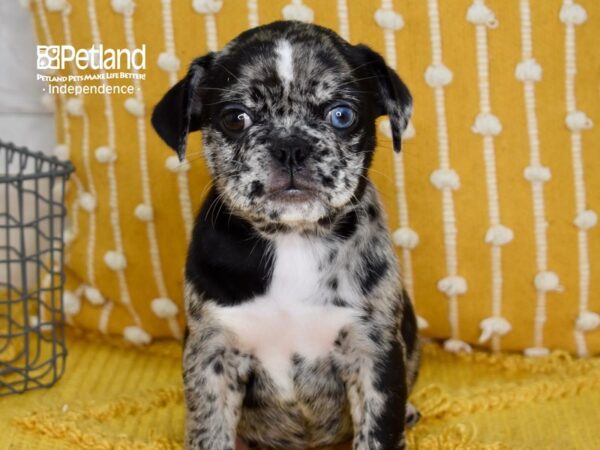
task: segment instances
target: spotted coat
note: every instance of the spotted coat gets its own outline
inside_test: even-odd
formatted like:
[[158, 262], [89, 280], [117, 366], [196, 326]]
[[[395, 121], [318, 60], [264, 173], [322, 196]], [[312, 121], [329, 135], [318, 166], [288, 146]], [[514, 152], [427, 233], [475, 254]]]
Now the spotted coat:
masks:
[[[403, 449], [405, 423], [413, 422], [418, 414], [412, 407], [407, 415], [407, 397], [417, 375], [419, 355], [414, 311], [402, 283], [382, 206], [368, 175], [375, 145], [375, 118], [386, 113], [391, 121], [394, 149], [400, 151], [400, 137], [410, 115], [411, 99], [407, 88], [377, 53], [362, 45], [349, 45], [329, 29], [293, 22], [278, 22], [244, 32], [219, 52], [195, 59], [186, 77], [167, 93], [154, 110], [152, 121], [157, 133], [184, 158], [189, 131], [203, 130], [204, 155], [214, 181], [196, 221], [186, 265], [186, 311], [188, 327], [183, 360], [186, 407], [186, 449], [234, 449], [238, 437], [252, 447], [296, 449], [335, 444], [351, 437], [356, 450]], [[330, 113], [339, 108], [353, 120], [344, 130], [334, 126]]]

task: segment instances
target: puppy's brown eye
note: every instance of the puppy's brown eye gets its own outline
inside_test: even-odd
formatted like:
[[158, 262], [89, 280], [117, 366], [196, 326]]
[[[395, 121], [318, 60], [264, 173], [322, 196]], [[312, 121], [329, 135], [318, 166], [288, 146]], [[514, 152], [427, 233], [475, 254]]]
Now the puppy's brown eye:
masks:
[[221, 121], [221, 125], [227, 130], [231, 132], [237, 133], [241, 132], [247, 128], [252, 125], [252, 120], [248, 114], [242, 110], [236, 109], [232, 109], [225, 112], [222, 116]]

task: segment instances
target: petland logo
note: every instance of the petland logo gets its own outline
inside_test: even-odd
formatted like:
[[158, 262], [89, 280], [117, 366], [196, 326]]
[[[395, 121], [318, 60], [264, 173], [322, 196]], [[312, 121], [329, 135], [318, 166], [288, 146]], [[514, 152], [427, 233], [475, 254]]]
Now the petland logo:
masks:
[[87, 49], [76, 49], [70, 45], [37, 45], [37, 70], [64, 70], [67, 63], [72, 63], [80, 70], [133, 70], [135, 71], [144, 70], [146, 66], [146, 46], [132, 50], [128, 49], [117, 49], [105, 48], [101, 45]]
[[[78, 95], [95, 94], [123, 94], [132, 95], [136, 89], [141, 90], [140, 80], [146, 80], [146, 46], [134, 49], [117, 49], [105, 48], [101, 45], [83, 49], [76, 49], [70, 45], [37, 45], [37, 80], [46, 84], [42, 91], [52, 94]], [[67, 73], [59, 73], [66, 70]]]

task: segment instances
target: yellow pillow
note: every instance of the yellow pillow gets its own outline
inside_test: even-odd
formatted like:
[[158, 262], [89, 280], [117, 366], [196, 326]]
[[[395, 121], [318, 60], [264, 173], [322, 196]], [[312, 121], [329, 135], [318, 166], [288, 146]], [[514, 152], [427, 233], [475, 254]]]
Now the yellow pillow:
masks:
[[[40, 44], [69, 44], [82, 49], [101, 43], [107, 48], [146, 47], [145, 80], [109, 80], [110, 85], [133, 85], [134, 94], [57, 96], [58, 157], [70, 157], [78, 170], [70, 185], [66, 309], [70, 324], [121, 335], [140, 345], [156, 337], [180, 337], [184, 321], [182, 310], [182, 270], [191, 223], [210, 179], [198, 151], [183, 166], [155, 134], [148, 121], [151, 107], [185, 71], [190, 59], [220, 47], [246, 28], [284, 18], [311, 21], [331, 28], [354, 43], [364, 42], [383, 54], [409, 85], [415, 98], [414, 117], [405, 138], [404, 152], [396, 158], [391, 150], [388, 121], [380, 121], [379, 149], [370, 175], [379, 188], [388, 213], [408, 289], [414, 300], [424, 335], [445, 339], [446, 350], [457, 351], [480, 345], [497, 350], [522, 350], [535, 357], [558, 347], [583, 355], [600, 351], [600, 231], [596, 224], [600, 201], [600, 131], [600, 107], [598, 81], [600, 62], [600, 4], [595, 0], [500, 1], [484, 0], [329, 1], [273, 0], [98, 1], [31, 0]], [[190, 148], [201, 148], [196, 135]]]

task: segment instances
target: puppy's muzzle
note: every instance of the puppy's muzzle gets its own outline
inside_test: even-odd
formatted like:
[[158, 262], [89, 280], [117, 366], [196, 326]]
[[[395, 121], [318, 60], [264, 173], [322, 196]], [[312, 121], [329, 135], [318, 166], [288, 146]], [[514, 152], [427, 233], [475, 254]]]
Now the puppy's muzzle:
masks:
[[315, 197], [316, 192], [314, 183], [308, 173], [307, 161], [312, 150], [310, 144], [300, 137], [294, 136], [279, 138], [273, 140], [269, 153], [272, 158], [272, 169], [267, 188], [268, 196], [272, 199], [287, 202], [300, 202], [307, 201]]

